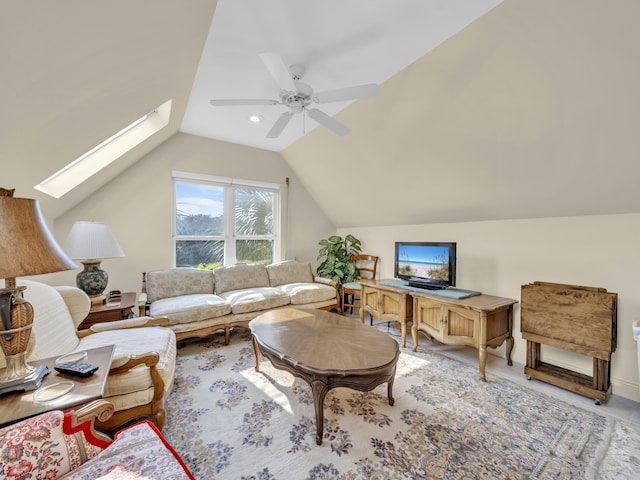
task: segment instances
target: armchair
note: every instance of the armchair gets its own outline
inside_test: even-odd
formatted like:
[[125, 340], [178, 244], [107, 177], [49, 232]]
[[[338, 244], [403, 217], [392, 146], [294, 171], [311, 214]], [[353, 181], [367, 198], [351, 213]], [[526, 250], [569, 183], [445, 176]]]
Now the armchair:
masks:
[[174, 449], [170, 446], [150, 421], [141, 422], [116, 433], [115, 440], [95, 430], [95, 420], [107, 420], [113, 413], [113, 405], [104, 400], [97, 400], [75, 411], [64, 413], [58, 410], [47, 412], [0, 429], [0, 478], [30, 478], [79, 480], [135, 478], [185, 480], [194, 478]]
[[[101, 431], [112, 431], [138, 418], [148, 418], [161, 430], [166, 422], [165, 400], [173, 384], [176, 355], [176, 341], [174, 332], [167, 328], [157, 328], [167, 325], [167, 320], [144, 317], [93, 325], [90, 329], [78, 332], [77, 328], [90, 310], [90, 298], [80, 289], [73, 287], [53, 287], [37, 282], [21, 280], [17, 283], [26, 285], [25, 298], [33, 305], [35, 314], [32, 334], [35, 338], [35, 346], [27, 358], [33, 360], [57, 356], [107, 345], [115, 345], [111, 368], [107, 380], [103, 397], [114, 405], [114, 414], [107, 420], [100, 420], [96, 423]], [[0, 358], [0, 367], [4, 367], [4, 359]]]

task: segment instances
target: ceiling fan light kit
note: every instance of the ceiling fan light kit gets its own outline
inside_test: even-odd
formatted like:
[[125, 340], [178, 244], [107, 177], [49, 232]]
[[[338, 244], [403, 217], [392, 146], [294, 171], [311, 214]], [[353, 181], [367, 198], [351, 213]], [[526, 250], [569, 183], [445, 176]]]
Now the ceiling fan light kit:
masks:
[[286, 127], [294, 115], [306, 112], [308, 116], [318, 123], [336, 134], [341, 136], [349, 133], [349, 128], [319, 109], [309, 107], [313, 104], [319, 104], [348, 101], [376, 96], [380, 92], [377, 84], [366, 84], [331, 90], [314, 94], [313, 87], [301, 81], [306, 69], [302, 66], [295, 64], [287, 67], [281, 56], [276, 53], [261, 53], [260, 57], [274, 79], [279, 88], [279, 100], [269, 99], [211, 99], [210, 104], [215, 107], [226, 106], [263, 106], [284, 105], [290, 109], [281, 114], [267, 134], [267, 138], [278, 138]]

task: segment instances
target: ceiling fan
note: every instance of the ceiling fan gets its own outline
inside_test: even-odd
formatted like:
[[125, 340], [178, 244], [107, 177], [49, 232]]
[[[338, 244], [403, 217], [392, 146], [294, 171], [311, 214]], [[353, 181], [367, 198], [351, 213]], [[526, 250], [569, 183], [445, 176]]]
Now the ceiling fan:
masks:
[[306, 113], [309, 117], [338, 135], [346, 135], [350, 131], [348, 127], [317, 108], [311, 108], [311, 104], [321, 104], [359, 99], [375, 96], [380, 92], [377, 84], [366, 84], [315, 93], [311, 86], [301, 81], [305, 71], [304, 67], [297, 65], [287, 67], [280, 55], [276, 53], [261, 53], [260, 57], [279, 87], [279, 99], [212, 99], [210, 102], [212, 106], [255, 106], [284, 105], [290, 109], [282, 113], [268, 133], [266, 138], [278, 138], [293, 116], [300, 113]]

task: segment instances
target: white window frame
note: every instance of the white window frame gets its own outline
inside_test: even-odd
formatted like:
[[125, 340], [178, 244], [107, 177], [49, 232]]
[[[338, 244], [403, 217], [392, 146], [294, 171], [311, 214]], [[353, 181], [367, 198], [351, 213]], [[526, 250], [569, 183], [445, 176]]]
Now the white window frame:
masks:
[[[224, 177], [173, 171], [172, 176], [172, 228], [173, 266], [176, 266], [176, 241], [181, 240], [222, 240], [224, 244], [224, 265], [227, 266], [236, 264], [236, 240], [273, 240], [273, 262], [280, 261], [281, 244], [280, 221], [280, 195], [281, 189], [279, 184]], [[176, 202], [176, 182], [200, 183], [215, 186], [220, 186], [224, 188], [224, 235], [206, 236], [178, 236], [176, 230]], [[274, 196], [273, 211], [273, 235], [248, 235], [236, 236], [235, 229], [235, 188], [247, 188], [272, 192]]]

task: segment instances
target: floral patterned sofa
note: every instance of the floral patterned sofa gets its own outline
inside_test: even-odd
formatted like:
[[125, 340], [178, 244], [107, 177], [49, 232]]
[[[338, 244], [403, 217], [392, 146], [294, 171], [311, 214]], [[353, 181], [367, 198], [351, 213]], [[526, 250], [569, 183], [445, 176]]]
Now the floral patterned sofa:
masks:
[[218, 330], [224, 330], [227, 345], [231, 328], [238, 326], [246, 327], [249, 321], [268, 310], [290, 306], [331, 310], [340, 310], [340, 301], [336, 282], [315, 276], [309, 263], [294, 261], [285, 261], [266, 265], [237, 265], [217, 268], [213, 271], [191, 268], [178, 268], [150, 271], [143, 274], [143, 293], [139, 301], [141, 315], [169, 318], [169, 327], [175, 332], [177, 340], [194, 337], [204, 337]]
[[0, 475], [6, 479], [72, 479], [77, 480], [112, 479], [155, 479], [186, 480], [194, 478], [179, 456], [150, 421], [140, 422], [117, 432], [114, 440], [96, 431], [93, 424], [96, 419], [106, 421], [114, 411], [113, 405], [104, 400], [97, 400], [75, 411], [64, 413], [58, 410], [47, 412], [0, 429]]

